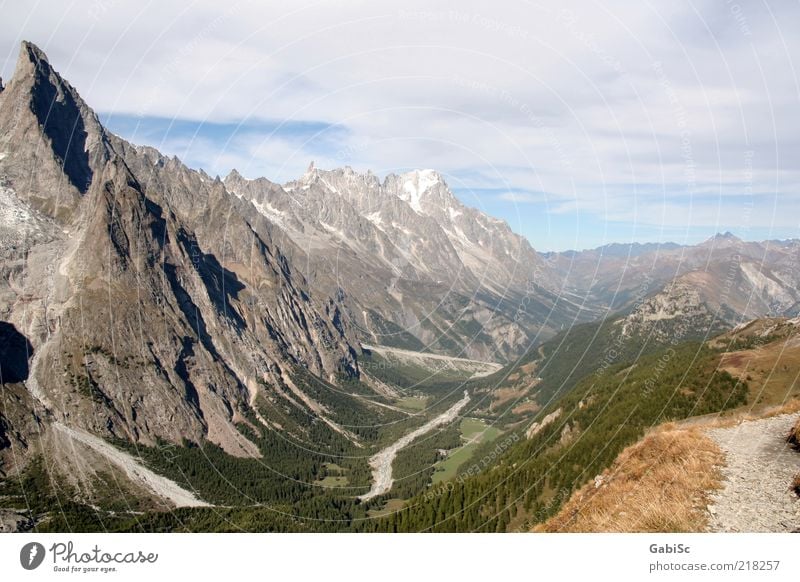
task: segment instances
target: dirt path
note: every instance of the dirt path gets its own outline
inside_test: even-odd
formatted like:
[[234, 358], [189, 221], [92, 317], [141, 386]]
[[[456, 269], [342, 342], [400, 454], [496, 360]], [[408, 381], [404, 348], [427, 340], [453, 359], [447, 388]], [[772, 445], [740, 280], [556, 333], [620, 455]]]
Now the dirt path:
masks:
[[464, 390], [464, 397], [449, 409], [424, 425], [405, 435], [397, 441], [371, 457], [369, 463], [372, 469], [373, 483], [369, 492], [358, 498], [362, 500], [368, 500], [391, 490], [393, 484], [392, 469], [392, 464], [398, 452], [417, 438], [432, 430], [438, 426], [449, 423], [456, 419], [460, 411], [466, 406], [470, 399], [468, 393]]
[[116, 448], [99, 438], [85, 431], [74, 429], [55, 422], [52, 427], [72, 439], [89, 447], [104, 457], [123, 471], [131, 481], [141, 486], [178, 507], [200, 507], [211, 506], [207, 503], [199, 499], [192, 493], [182, 488], [176, 483], [144, 467], [132, 456]]
[[723, 489], [712, 495], [709, 510], [712, 514], [709, 529], [715, 532], [790, 532], [800, 530], [800, 498], [788, 489], [793, 477], [800, 472], [800, 453], [788, 446], [784, 439], [798, 417], [797, 413], [752, 421], [747, 421], [733, 427], [711, 429], [706, 432], [722, 450], [726, 458], [726, 465], [723, 469]]

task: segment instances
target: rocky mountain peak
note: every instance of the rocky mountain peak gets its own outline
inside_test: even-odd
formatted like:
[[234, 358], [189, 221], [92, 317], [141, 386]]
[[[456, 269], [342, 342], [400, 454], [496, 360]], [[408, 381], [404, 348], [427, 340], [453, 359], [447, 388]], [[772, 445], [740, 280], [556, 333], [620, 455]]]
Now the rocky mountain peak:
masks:
[[50, 70], [49, 61], [45, 53], [36, 45], [27, 41], [22, 41], [20, 50], [13, 78], [19, 78], [26, 73], [34, 72], [36, 70]]
[[[300, 368], [318, 378], [333, 379], [339, 373], [358, 375], [357, 349], [349, 314], [336, 298], [312, 290], [293, 260], [302, 254], [286, 236], [276, 242], [277, 227], [256, 215], [253, 204], [231, 194], [221, 181], [150, 149], [137, 147], [106, 131], [81, 97], [49, 64], [43, 52], [30, 43], [23, 43], [15, 77], [0, 97], [0, 249], [0, 314], [28, 340], [37, 358], [27, 371], [33, 397], [75, 430], [150, 444], [160, 441], [212, 441], [233, 456], [259, 456], [259, 448], [235, 430], [262, 391], [279, 400], [290, 375]], [[322, 417], [328, 410], [307, 398], [298, 402], [299, 387], [285, 404], [302, 409], [304, 416]], [[235, 170], [228, 179], [249, 185]], [[351, 435], [329, 420], [331, 431]], [[251, 189], [271, 193], [258, 181]], [[16, 284], [17, 277], [25, 279], [25, 287]], [[21, 239], [25, 248], [14, 248]]]
[[722, 233], [717, 233], [702, 243], [704, 245], [723, 246], [727, 246], [739, 244], [744, 241], [729, 231]]
[[3, 171], [9, 180], [17, 184], [18, 194], [30, 201], [36, 209], [58, 220], [68, 220], [75, 208], [79, 197], [87, 193], [98, 168], [109, 160], [111, 153], [107, 135], [93, 111], [81, 98], [77, 91], [52, 68], [44, 52], [31, 42], [22, 42], [13, 78], [3, 92], [0, 104], [0, 146], [9, 152], [3, 161]]
[[416, 212], [421, 214], [426, 213], [424, 208], [429, 202], [436, 201], [440, 202], [454, 200], [443, 177], [433, 169], [423, 169], [409, 172], [397, 176], [393, 175], [387, 176], [385, 184], [394, 186], [395, 194], [409, 204]]
[[238, 171], [238, 170], [234, 168], [229, 173], [224, 179], [225, 184], [232, 183], [236, 183], [244, 181], [245, 179]]
[[58, 103], [65, 103], [68, 99], [73, 101], [79, 106], [85, 106], [75, 89], [58, 74], [51, 66], [47, 56], [37, 45], [23, 40], [10, 86], [17, 86], [22, 90], [31, 94], [34, 98], [44, 93], [49, 96], [55, 97]]
[[381, 186], [380, 181], [372, 172], [360, 173], [349, 166], [327, 170], [322, 170], [316, 167], [313, 160], [304, 174], [298, 180], [287, 183], [285, 187], [289, 190], [306, 189], [315, 184], [321, 186], [325, 190], [336, 195], [343, 195], [351, 201], [360, 197], [371, 197], [379, 192]]

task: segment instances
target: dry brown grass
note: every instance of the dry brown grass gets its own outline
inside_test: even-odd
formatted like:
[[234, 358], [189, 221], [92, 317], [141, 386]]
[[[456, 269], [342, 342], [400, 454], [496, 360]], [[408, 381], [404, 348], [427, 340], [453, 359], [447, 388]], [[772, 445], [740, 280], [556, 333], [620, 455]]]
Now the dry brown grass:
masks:
[[[791, 428], [788, 436], [787, 437], [787, 441], [795, 447], [800, 449], [800, 419], [798, 419], [797, 423]], [[800, 479], [800, 474], [797, 479]]]
[[791, 483], [791, 488], [798, 497], [800, 497], [800, 474], [797, 474], [794, 478], [792, 484]]
[[726, 353], [721, 356], [719, 368], [729, 373], [736, 378], [747, 382], [749, 388], [748, 407], [756, 409], [777, 405], [789, 399], [800, 396], [800, 343], [798, 343], [798, 335], [794, 334], [788, 336], [756, 348]]
[[493, 399], [490, 405], [490, 412], [500, 407], [513, 400], [519, 400], [526, 396], [538, 383], [537, 381], [531, 381], [526, 384], [521, 386], [517, 386], [510, 388], [502, 388], [494, 390], [492, 394]]
[[534, 530], [546, 532], [697, 532], [705, 530], [708, 524], [707, 497], [709, 491], [720, 488], [720, 468], [723, 462], [723, 455], [717, 446], [698, 428], [679, 429], [672, 425], [665, 425], [623, 451], [609, 470], [603, 473], [600, 488], [592, 481], [576, 492], [558, 514]]

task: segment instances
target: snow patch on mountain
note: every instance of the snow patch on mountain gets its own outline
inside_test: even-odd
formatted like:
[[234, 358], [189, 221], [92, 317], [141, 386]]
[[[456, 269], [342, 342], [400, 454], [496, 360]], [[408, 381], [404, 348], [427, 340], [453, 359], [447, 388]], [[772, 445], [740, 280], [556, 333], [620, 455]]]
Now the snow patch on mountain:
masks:
[[274, 207], [268, 202], [260, 202], [253, 199], [252, 203], [258, 211], [274, 223], [283, 228], [287, 226], [285, 221], [286, 213]]
[[399, 193], [399, 197], [410, 205], [413, 210], [422, 215], [423, 213], [421, 202], [423, 195], [431, 188], [437, 184], [441, 183], [438, 173], [430, 169], [419, 170], [403, 175], [404, 179], [402, 189]]
[[18, 197], [13, 189], [0, 186], [0, 243], [4, 246], [18, 244], [27, 239], [38, 238], [43, 235], [54, 233], [56, 229], [49, 221], [40, 215], [25, 202]]
[[382, 216], [380, 210], [375, 212], [371, 213], [365, 215], [365, 218], [380, 228], [382, 224]]

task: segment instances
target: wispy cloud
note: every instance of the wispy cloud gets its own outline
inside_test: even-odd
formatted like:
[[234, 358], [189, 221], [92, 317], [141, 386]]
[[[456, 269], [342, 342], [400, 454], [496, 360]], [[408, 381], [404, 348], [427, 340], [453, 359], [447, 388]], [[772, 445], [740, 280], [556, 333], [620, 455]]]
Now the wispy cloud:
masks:
[[[466, 199], [516, 223], [538, 247], [553, 244], [548, 221], [567, 231], [564, 241], [582, 237], [588, 246], [607, 236], [624, 236], [638, 225], [692, 231], [742, 219], [744, 203], [754, 208], [745, 218], [751, 228], [795, 237], [799, 230], [794, 196], [800, 191], [800, 127], [797, 62], [800, 40], [791, 26], [800, 16], [797, 3], [733, 4], [707, 1], [632, 5], [618, 0], [590, 4], [574, 0], [552, 6], [504, 0], [489, 5], [473, 0], [441, 7], [419, 0], [374, 3], [305, 1], [289, 3], [234, 0], [221, 11], [217, 2], [143, 4], [132, 0], [101, 0], [81, 5], [44, 0], [36, 4], [14, 3], [4, 7], [0, 43], [3, 78], [9, 78], [21, 38], [40, 43], [56, 66], [98, 111], [141, 120], [180, 120], [165, 134], [138, 132], [136, 136], [217, 174], [232, 168], [282, 181], [300, 173], [312, 158], [322, 166], [348, 165], [380, 174], [411, 167], [436, 167]], [[588, 231], [585, 224], [605, 225]]]
[[498, 199], [519, 204], [529, 204], [545, 202], [547, 198], [546, 195], [539, 193], [516, 191], [512, 191], [508, 192], [505, 192], [499, 195]]

